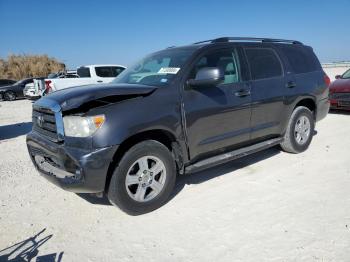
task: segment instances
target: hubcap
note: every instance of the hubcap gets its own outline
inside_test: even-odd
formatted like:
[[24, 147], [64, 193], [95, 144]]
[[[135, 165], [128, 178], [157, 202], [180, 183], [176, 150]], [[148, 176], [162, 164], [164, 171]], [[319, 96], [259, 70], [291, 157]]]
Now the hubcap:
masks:
[[125, 181], [125, 184], [128, 195], [134, 200], [140, 202], [145, 202], [150, 200], [157, 196], [162, 190], [164, 186], [166, 178], [166, 171], [164, 163], [158, 158], [154, 156], [144, 156], [135, 161], [128, 170]]
[[295, 125], [294, 136], [297, 143], [301, 145], [305, 144], [307, 142], [310, 135], [310, 123], [309, 119], [305, 116], [300, 116], [297, 120]]

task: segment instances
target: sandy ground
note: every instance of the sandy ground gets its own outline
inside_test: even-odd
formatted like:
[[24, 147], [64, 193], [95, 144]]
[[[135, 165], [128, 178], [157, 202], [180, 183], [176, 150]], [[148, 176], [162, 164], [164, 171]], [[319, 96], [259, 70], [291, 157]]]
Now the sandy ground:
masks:
[[92, 203], [93, 199], [66, 192], [49, 183], [36, 172], [27, 154], [24, 134], [31, 129], [31, 102], [23, 100], [14, 102], [0, 102], [0, 261], [21, 257], [34, 257], [32, 261], [217, 261], [350, 261], [350, 114], [331, 114], [317, 125], [317, 133], [308, 151], [298, 155], [284, 153], [274, 148], [222, 166], [179, 178], [174, 196], [166, 205], [152, 213], [136, 217], [129, 216], [107, 203], [105, 199]]

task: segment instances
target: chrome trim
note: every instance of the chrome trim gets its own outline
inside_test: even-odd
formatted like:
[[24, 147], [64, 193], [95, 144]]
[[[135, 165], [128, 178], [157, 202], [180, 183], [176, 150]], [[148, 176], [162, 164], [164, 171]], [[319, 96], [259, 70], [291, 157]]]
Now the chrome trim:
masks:
[[45, 97], [45, 98], [40, 99], [36, 102], [33, 104], [33, 108], [39, 109], [49, 109], [53, 111], [55, 116], [56, 125], [57, 131], [57, 136], [59, 141], [63, 141], [64, 139], [64, 128], [63, 121], [62, 110], [59, 104], [54, 100]]

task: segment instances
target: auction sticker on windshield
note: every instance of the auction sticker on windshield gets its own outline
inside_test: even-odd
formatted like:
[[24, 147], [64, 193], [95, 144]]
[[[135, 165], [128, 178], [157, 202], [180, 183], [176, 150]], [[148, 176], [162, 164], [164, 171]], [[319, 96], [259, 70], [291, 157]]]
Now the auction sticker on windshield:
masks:
[[162, 67], [158, 72], [158, 73], [167, 74], [177, 74], [180, 69], [181, 68], [173, 67]]

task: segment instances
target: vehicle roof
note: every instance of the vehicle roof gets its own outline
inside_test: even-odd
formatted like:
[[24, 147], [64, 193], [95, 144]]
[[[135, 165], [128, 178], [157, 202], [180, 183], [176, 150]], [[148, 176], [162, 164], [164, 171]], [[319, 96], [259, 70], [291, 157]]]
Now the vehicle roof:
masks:
[[199, 49], [204, 47], [215, 46], [221, 46], [228, 45], [236, 43], [247, 45], [255, 46], [260, 44], [263, 45], [278, 45], [276, 46], [286, 45], [305, 46], [304, 44], [296, 40], [277, 39], [269, 38], [262, 38], [242, 37], [220, 37], [222, 38], [217, 38], [215, 39], [202, 41], [183, 46], [174, 46], [167, 48], [170, 49]]

